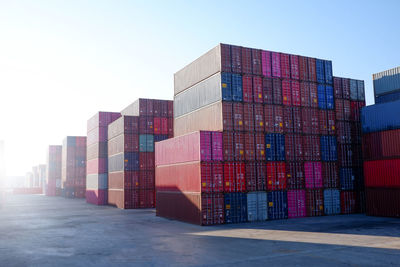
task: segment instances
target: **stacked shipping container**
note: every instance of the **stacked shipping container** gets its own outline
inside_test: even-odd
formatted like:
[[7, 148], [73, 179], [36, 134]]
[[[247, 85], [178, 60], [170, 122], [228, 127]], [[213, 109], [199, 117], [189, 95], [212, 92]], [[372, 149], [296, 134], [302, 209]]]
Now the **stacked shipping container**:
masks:
[[400, 100], [400, 67], [390, 69], [379, 73], [373, 74], [373, 78], [374, 94], [376, 104], [389, 102], [393, 101]]
[[107, 126], [121, 116], [120, 113], [108, 112], [99, 112], [87, 121], [87, 163], [86, 186], [86, 199], [88, 203], [99, 205], [106, 205], [108, 202], [108, 175], [107, 171], [108, 165], [108, 154], [107, 150], [108, 130]]
[[116, 120], [108, 126], [108, 203], [123, 209], [142, 208], [151, 208], [155, 206], [154, 169], [154, 143], [160, 141], [164, 140], [173, 135], [173, 118], [172, 101], [145, 99], [139, 99], [121, 112], [123, 116]]
[[63, 140], [62, 153], [62, 179], [61, 183], [62, 191], [62, 195], [66, 197], [75, 198], [84, 198], [86, 189], [86, 144], [87, 138], [83, 136], [68, 136]]
[[400, 124], [397, 118], [400, 110], [400, 100], [389, 103], [379, 104], [366, 107], [362, 110], [363, 136], [363, 151], [367, 210], [367, 215], [380, 216], [400, 217]]
[[[263, 206], [265, 197], [254, 197], [254, 192], [266, 193], [267, 205], [267, 216], [262, 216], [258, 219], [274, 219], [339, 213], [338, 206], [341, 186], [338, 179], [338, 167], [337, 138], [343, 138], [342, 129], [352, 128], [351, 118], [341, 118], [339, 123], [347, 126], [336, 126], [335, 99], [346, 100], [346, 107], [351, 112], [350, 100], [351, 96], [356, 102], [363, 102], [363, 82], [357, 83], [352, 97], [349, 84], [345, 83], [346, 95], [334, 93], [331, 61], [221, 44], [175, 74], [174, 111], [174, 134], [178, 136], [201, 130], [223, 132], [223, 163], [243, 166], [243, 182], [236, 179], [242, 175], [236, 170], [232, 173], [224, 167], [225, 221], [232, 222], [226, 219], [228, 210], [240, 210], [235, 205], [244, 206], [243, 200], [231, 201], [233, 193], [235, 199], [246, 199], [241, 196], [247, 193], [247, 209], [251, 206]], [[167, 178], [157, 174], [157, 182]], [[179, 187], [180, 181], [172, 181], [178, 183], [170, 186]], [[343, 193], [343, 199], [347, 202], [347, 193]], [[324, 193], [327, 207], [324, 213]], [[174, 140], [169, 140], [162, 143], [166, 145]], [[163, 216], [163, 211], [157, 210], [158, 214]], [[245, 220], [255, 217], [249, 214]], [[352, 144], [351, 140], [346, 139], [347, 144]], [[175, 153], [181, 153], [180, 146]], [[342, 87], [342, 78], [337, 78], [340, 82]], [[233, 184], [230, 175], [234, 175]], [[359, 110], [358, 103], [354, 110]]]
[[47, 152], [47, 160], [46, 183], [46, 188], [45, 192], [47, 196], [61, 196], [61, 171], [62, 145], [50, 145]]

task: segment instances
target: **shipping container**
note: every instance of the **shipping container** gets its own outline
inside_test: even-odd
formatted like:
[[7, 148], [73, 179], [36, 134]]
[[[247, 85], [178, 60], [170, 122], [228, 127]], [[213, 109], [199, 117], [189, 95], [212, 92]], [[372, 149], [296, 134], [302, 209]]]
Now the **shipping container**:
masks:
[[340, 195], [341, 199], [340, 204], [341, 202], [341, 213], [344, 214], [349, 214], [356, 213], [357, 211], [357, 196], [356, 192], [352, 191], [342, 191]]
[[266, 169], [267, 175], [267, 187], [268, 191], [271, 191], [282, 190], [286, 189], [286, 164], [283, 162], [268, 162], [267, 165]]
[[400, 67], [398, 67], [391, 69], [387, 70], [374, 74], [373, 75], [373, 84], [375, 97], [378, 96], [392, 92], [400, 89]]
[[320, 216], [324, 215], [324, 204], [323, 193], [323, 189], [307, 189], [306, 192], [306, 213], [308, 217], [316, 216]]
[[288, 162], [286, 164], [287, 188], [292, 190], [295, 189], [305, 189], [304, 164], [301, 162]]
[[396, 188], [400, 188], [400, 159], [383, 159], [385, 160], [364, 161], [364, 167], [365, 185], [368, 187], [381, 187]]
[[399, 90], [393, 91], [389, 93], [386, 93], [382, 95], [376, 95], [375, 98], [375, 104], [379, 104], [393, 101], [400, 100], [400, 88]]
[[47, 166], [46, 171], [46, 196], [55, 196], [62, 192], [59, 190], [57, 190], [57, 184], [59, 184], [59, 189], [61, 185], [62, 167], [62, 145], [50, 145], [48, 148], [46, 158], [47, 158], [46, 163]]
[[306, 162], [304, 163], [305, 175], [305, 187], [308, 189], [318, 188], [322, 188], [323, 187], [322, 168], [321, 162]]
[[266, 147], [265, 152], [267, 161], [284, 161], [285, 159], [285, 136], [282, 134], [266, 134], [265, 137], [265, 143]]
[[239, 223], [246, 222], [247, 220], [247, 197], [245, 193], [226, 193], [228, 194], [224, 194], [224, 198], [225, 218], [225, 223]]
[[367, 215], [371, 216], [375, 216], [394, 217], [400, 218], [400, 189], [396, 188], [366, 188], [366, 211]]
[[266, 51], [262, 50], [261, 54], [262, 60], [262, 72], [263, 76], [268, 77], [272, 77], [272, 70], [271, 53], [270, 51]]
[[325, 189], [324, 192], [324, 213], [327, 215], [333, 215], [340, 214], [341, 212], [341, 195], [339, 190], [337, 189]]
[[400, 129], [400, 116], [397, 115], [400, 113], [400, 99], [399, 101], [395, 101], [381, 104], [377, 104], [364, 107], [361, 112], [362, 131], [365, 133], [380, 131], [396, 129]]
[[287, 193], [286, 191], [285, 191], [274, 191], [270, 192], [267, 192], [267, 204], [268, 202], [267, 209], [268, 219], [270, 220], [283, 219], [287, 219], [288, 217]]
[[249, 192], [251, 193], [247, 193], [247, 219], [249, 222], [256, 221], [265, 221], [267, 218], [267, 193], [265, 192]]
[[288, 218], [306, 217], [306, 203], [305, 190], [289, 190], [287, 191], [287, 195], [288, 201], [287, 199], [288, 209]]

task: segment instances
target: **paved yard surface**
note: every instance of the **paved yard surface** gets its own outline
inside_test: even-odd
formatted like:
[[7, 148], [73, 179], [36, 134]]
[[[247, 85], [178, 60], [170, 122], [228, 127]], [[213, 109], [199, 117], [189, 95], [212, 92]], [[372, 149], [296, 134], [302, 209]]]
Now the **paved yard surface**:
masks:
[[68, 199], [38, 195], [28, 196], [17, 196], [9, 195], [0, 211], [0, 266], [400, 266], [400, 219], [369, 217], [362, 215], [337, 216], [308, 218], [206, 227], [202, 227], [156, 217], [154, 210], [121, 210], [111, 207], [99, 207], [87, 204], [84, 200]]

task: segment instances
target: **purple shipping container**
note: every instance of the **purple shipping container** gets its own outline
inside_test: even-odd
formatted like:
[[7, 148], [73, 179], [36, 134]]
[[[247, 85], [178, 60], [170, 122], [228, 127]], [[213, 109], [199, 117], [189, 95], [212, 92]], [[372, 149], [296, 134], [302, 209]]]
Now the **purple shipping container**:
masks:
[[222, 132], [212, 132], [212, 160], [217, 161], [222, 161], [223, 159], [223, 145]]
[[288, 202], [288, 218], [306, 217], [306, 205], [305, 190], [288, 190], [287, 194]]
[[271, 52], [267, 51], [262, 51], [262, 70], [263, 76], [268, 77], [272, 77], [271, 68]]
[[276, 52], [272, 52], [272, 76], [275, 77], [281, 77], [281, 69], [280, 58], [280, 54]]
[[305, 173], [305, 180], [306, 188], [309, 189], [318, 188], [322, 188], [323, 186], [322, 171], [322, 167], [321, 162], [306, 162], [304, 163]]

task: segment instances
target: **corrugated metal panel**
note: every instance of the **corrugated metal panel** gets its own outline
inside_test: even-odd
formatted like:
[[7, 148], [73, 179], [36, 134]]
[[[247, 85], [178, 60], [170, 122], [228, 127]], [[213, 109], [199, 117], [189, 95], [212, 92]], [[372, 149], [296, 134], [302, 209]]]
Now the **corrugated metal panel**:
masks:
[[251, 193], [247, 193], [247, 213], [248, 221], [262, 221], [267, 219], [267, 193], [265, 192], [249, 192]]
[[374, 88], [375, 96], [377, 96], [394, 91], [400, 89], [400, 67], [390, 69], [379, 73], [373, 74], [373, 84]]
[[341, 213], [340, 194], [340, 191], [336, 189], [325, 189], [324, 192], [324, 211], [326, 215], [330, 215], [339, 214]]
[[375, 98], [375, 102], [376, 104], [385, 103], [393, 101], [400, 100], [400, 88], [399, 90], [393, 91], [392, 92], [380, 95], [376, 95]]
[[366, 211], [367, 215], [374, 216], [400, 217], [400, 189], [378, 188], [366, 188], [366, 197], [367, 209]]
[[362, 129], [363, 133], [373, 132], [385, 130], [396, 129], [400, 128], [400, 100], [395, 101], [382, 104], [378, 104], [369, 106], [362, 108], [361, 115]]

